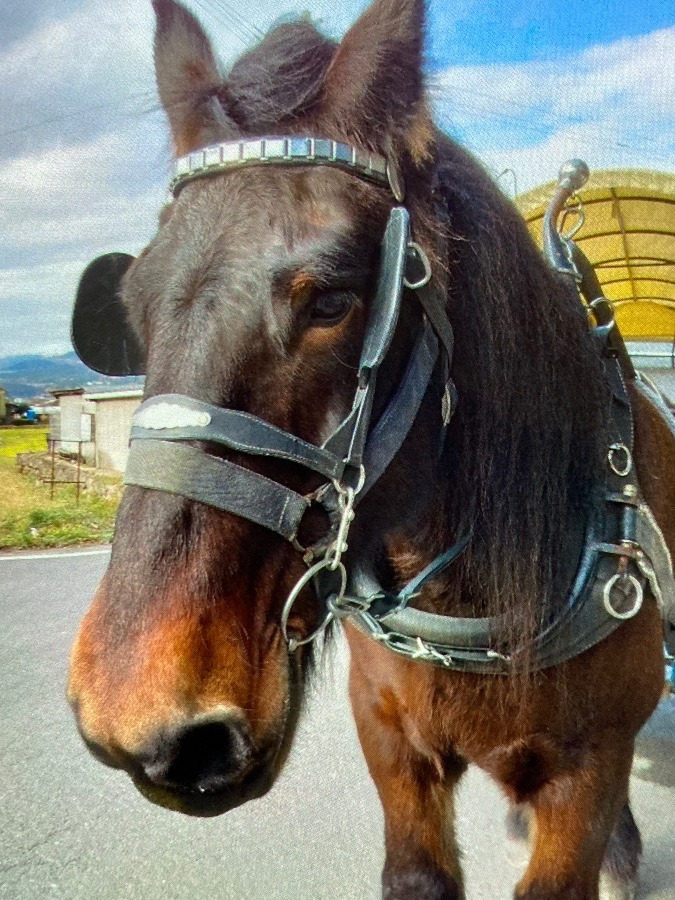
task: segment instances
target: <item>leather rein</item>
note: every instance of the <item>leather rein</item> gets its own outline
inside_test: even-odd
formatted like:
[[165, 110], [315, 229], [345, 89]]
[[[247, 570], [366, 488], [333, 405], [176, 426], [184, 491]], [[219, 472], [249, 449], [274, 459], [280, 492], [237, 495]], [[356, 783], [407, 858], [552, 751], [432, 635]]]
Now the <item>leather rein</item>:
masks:
[[[501, 674], [519, 671], [518, 654], [507, 656], [495, 648], [501, 622], [495, 618], [460, 618], [426, 613], [408, 605], [426, 583], [446, 569], [466, 548], [472, 536], [466, 533], [395, 594], [383, 589], [369, 563], [360, 559], [350, 573], [343, 562], [351, 523], [361, 502], [398, 453], [436, 376], [443, 380], [442, 408], [439, 412], [440, 448], [458, 398], [451, 377], [454, 340], [443, 293], [433, 282], [430, 263], [423, 249], [412, 240], [402, 184], [392, 160], [329, 140], [292, 137], [226, 142], [191, 153], [176, 162], [172, 190], [175, 197], [188, 182], [246, 166], [331, 166], [389, 190], [398, 203], [391, 210], [383, 238], [377, 285], [364, 336], [352, 409], [321, 447], [303, 440], [255, 416], [216, 406], [179, 394], [157, 395], [143, 402], [134, 416], [125, 483], [180, 495], [229, 512], [267, 528], [290, 542], [309, 567], [286, 599], [280, 622], [290, 652], [320, 636], [332, 619], [350, 617], [365, 633], [401, 655], [454, 669]], [[584, 651], [639, 611], [646, 581], [659, 590], [651, 558], [663, 553], [653, 519], [641, 499], [632, 463], [632, 419], [623, 375], [627, 357], [607, 301], [597, 291], [591, 304], [597, 319], [596, 333], [612, 396], [612, 442], [608, 450], [607, 502], [603, 521], [590, 523], [581, 563], [564, 613], [537, 636], [527, 655], [535, 669], [553, 665]], [[405, 288], [418, 299], [423, 319], [400, 382], [376, 422], [372, 415], [378, 374], [394, 337]], [[192, 445], [196, 441], [218, 445], [240, 453], [291, 461], [326, 479], [318, 489], [306, 496], [251, 470]], [[581, 254], [552, 227], [546, 252], [553, 265], [592, 294], [596, 289], [590, 265], [580, 266]], [[326, 612], [316, 631], [300, 639], [288, 633], [289, 615], [298, 596], [311, 583]], [[307, 510], [316, 504], [324, 510], [330, 523], [327, 533], [312, 546], [302, 547], [297, 536]], [[561, 209], [578, 184], [569, 177], [554, 198]], [[548, 217], [555, 227], [557, 212]]]

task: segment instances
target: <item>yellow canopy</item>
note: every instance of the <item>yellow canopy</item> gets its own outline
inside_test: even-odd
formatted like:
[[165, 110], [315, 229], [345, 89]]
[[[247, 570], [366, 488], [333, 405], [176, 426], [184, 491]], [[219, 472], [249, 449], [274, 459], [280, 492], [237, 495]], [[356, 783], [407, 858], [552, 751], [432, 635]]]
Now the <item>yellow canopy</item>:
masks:
[[[614, 304], [617, 323], [626, 339], [675, 340], [675, 175], [643, 170], [606, 170], [591, 173], [590, 179], [579, 193], [586, 220], [574, 239], [593, 265], [605, 294]], [[557, 184], [551, 182], [517, 197], [515, 202], [521, 211], [535, 240], [541, 245], [543, 215]], [[577, 224], [577, 216], [569, 215], [563, 231]]]

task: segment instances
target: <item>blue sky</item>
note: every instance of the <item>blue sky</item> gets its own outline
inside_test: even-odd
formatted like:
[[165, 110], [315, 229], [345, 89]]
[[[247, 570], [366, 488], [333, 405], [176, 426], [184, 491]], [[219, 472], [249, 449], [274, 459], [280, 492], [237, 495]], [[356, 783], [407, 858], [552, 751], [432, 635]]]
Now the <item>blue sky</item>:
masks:
[[[69, 317], [79, 274], [92, 257], [115, 250], [137, 253], [154, 233], [157, 211], [164, 199], [170, 164], [170, 145], [163, 115], [158, 111], [152, 66], [152, 14], [149, 0], [2, 0], [0, 7], [0, 293], [0, 357], [27, 352], [62, 353], [69, 349]], [[514, 169], [519, 191], [553, 179], [563, 160], [581, 154], [594, 169], [632, 167], [675, 171], [675, 5], [671, 2], [602, 0], [431, 0], [428, 50], [429, 90], [438, 123], [471, 149], [496, 177], [506, 168]], [[281, 17], [308, 10], [327, 32], [338, 38], [366, 5], [360, 0], [188, 0], [188, 4], [203, 21], [225, 66]]]
[[611, 43], [622, 38], [635, 37], [675, 24], [675, 4], [666, 0], [565, 0], [466, 0], [464, 12], [458, 20], [455, 12], [461, 4], [446, 1], [442, 3], [432, 3], [430, 62], [432, 68], [453, 64], [514, 63], [566, 56], [595, 45]]

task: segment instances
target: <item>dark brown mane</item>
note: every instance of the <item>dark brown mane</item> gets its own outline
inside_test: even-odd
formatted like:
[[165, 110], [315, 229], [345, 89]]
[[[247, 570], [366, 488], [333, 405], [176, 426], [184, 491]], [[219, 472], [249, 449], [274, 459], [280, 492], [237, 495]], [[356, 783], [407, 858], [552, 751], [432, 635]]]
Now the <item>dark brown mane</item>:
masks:
[[509, 639], [518, 642], [565, 602], [576, 566], [583, 530], [598, 501], [603, 482], [602, 467], [607, 401], [599, 356], [592, 345], [585, 314], [577, 296], [550, 271], [530, 237], [520, 215], [472, 157], [444, 135], [438, 135], [435, 169], [449, 236], [449, 309], [456, 336], [454, 374], [461, 400], [447, 443], [447, 514], [456, 531], [473, 527], [474, 534], [460, 580], [451, 592], [455, 601], [463, 594], [484, 614], [504, 614], [511, 623]]

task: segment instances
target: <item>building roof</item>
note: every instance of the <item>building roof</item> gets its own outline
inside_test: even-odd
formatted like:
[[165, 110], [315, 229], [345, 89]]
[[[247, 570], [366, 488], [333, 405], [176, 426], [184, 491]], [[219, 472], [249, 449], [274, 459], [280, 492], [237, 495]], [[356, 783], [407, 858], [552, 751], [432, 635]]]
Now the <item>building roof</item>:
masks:
[[73, 395], [80, 395], [85, 393], [85, 389], [82, 387], [72, 388], [52, 389], [47, 392], [53, 396], [53, 397], [58, 398], [62, 396]]
[[85, 399], [89, 401], [101, 402], [111, 400], [137, 399], [141, 399], [143, 395], [143, 390], [139, 389], [133, 389], [135, 390], [119, 391], [114, 391], [95, 393], [85, 393]]
[[[632, 169], [628, 170], [603, 170], [592, 173], [586, 185], [578, 193], [582, 204], [584, 221], [574, 239], [593, 265], [606, 296], [613, 302], [617, 321], [626, 339], [675, 339], [675, 174]], [[515, 201], [525, 218], [531, 233], [540, 245], [544, 212], [557, 184], [551, 182], [519, 196]], [[579, 217], [570, 211], [564, 231], [576, 225]]]

